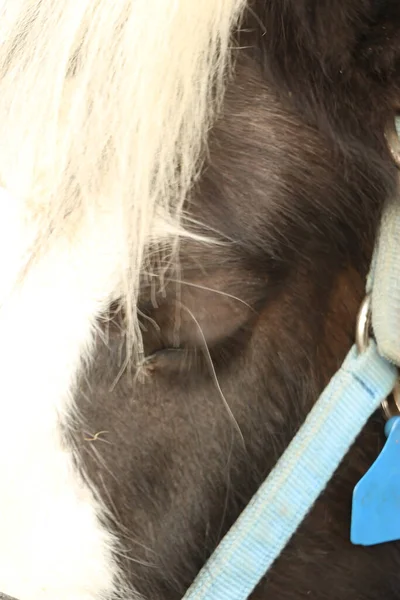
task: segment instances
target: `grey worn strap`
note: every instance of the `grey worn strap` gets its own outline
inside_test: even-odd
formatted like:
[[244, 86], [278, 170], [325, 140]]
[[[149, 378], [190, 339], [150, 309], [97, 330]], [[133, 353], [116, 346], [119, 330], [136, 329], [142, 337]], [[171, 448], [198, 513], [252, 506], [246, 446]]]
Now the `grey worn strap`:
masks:
[[[372, 290], [371, 298], [372, 322], [374, 333], [380, 354], [396, 365], [400, 365], [400, 188], [397, 193], [385, 206], [369, 279], [368, 285]], [[372, 279], [374, 283], [372, 288]]]

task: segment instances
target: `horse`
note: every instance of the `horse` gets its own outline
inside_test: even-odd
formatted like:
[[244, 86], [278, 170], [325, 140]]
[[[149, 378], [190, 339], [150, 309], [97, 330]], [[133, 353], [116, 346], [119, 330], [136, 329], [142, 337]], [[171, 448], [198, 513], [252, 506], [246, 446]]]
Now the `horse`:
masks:
[[[355, 324], [385, 203], [398, 201], [397, 138], [394, 126], [400, 95], [400, 5], [397, 0], [173, 0], [0, 0], [0, 187], [1, 219], [0, 316], [2, 373], [0, 456], [0, 592], [20, 600], [179, 600], [281, 456], [353, 344]], [[348, 539], [352, 491], [383, 445], [383, 414], [379, 410], [369, 421], [291, 541], [252, 594], [250, 599], [393, 600], [400, 595], [400, 546], [396, 542], [370, 547], [353, 546]]]

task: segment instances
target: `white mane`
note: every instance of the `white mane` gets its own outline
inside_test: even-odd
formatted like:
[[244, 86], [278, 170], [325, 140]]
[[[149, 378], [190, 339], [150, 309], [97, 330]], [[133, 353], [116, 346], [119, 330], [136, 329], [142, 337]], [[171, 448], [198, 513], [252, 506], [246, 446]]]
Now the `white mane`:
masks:
[[165, 1], [161, 0], [0, 0], [0, 183], [13, 195], [26, 201], [26, 218], [40, 220], [38, 231], [40, 247], [47, 246], [50, 234], [74, 236], [78, 221], [88, 218], [87, 227], [96, 226], [97, 212], [110, 211], [120, 219], [115, 238], [123, 241], [124, 251], [119, 274], [133, 303], [146, 250], [150, 243], [173, 243], [183, 231], [181, 220], [183, 204], [200, 167], [206, 136], [223, 96], [224, 81], [230, 59], [231, 34], [244, 4], [244, 0]]

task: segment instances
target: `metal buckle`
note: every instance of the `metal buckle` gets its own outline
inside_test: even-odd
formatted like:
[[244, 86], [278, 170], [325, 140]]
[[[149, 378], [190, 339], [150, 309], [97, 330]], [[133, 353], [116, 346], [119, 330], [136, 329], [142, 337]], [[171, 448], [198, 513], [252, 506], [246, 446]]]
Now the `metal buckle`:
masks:
[[[356, 346], [359, 353], [364, 352], [368, 346], [371, 334], [371, 297], [368, 293], [361, 305], [357, 318], [356, 333]], [[387, 420], [400, 415], [400, 379], [398, 379], [393, 390], [392, 394], [381, 403], [382, 409]]]

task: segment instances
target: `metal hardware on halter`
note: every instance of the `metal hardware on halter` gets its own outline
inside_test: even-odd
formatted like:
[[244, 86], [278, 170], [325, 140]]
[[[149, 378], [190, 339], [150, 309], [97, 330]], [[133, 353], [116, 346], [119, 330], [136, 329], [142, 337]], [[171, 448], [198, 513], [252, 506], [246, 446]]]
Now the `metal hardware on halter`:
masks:
[[385, 135], [389, 150], [392, 156], [394, 162], [399, 169], [400, 167], [400, 118], [398, 114], [389, 124], [386, 129]]
[[365, 351], [368, 346], [369, 341], [370, 337], [371, 319], [371, 298], [370, 294], [367, 294], [362, 303], [360, 307], [357, 319], [356, 332], [355, 339], [358, 352], [361, 353]]
[[[363, 353], [367, 349], [370, 337], [371, 329], [371, 298], [370, 294], [367, 294], [362, 303], [358, 315], [356, 329], [356, 346], [359, 353]], [[400, 379], [397, 379], [395, 386], [391, 395], [382, 402], [382, 408], [386, 419], [388, 420], [395, 416], [400, 416]]]

